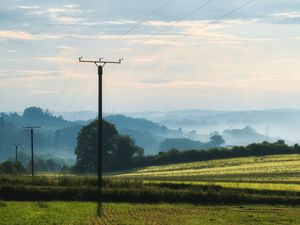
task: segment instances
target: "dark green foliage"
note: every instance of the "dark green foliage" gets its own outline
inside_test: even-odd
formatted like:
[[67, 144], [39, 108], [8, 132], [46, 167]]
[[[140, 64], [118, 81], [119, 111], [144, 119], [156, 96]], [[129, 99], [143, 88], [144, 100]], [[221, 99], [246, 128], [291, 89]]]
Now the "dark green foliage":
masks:
[[[222, 203], [243, 204], [300, 204], [300, 196], [299, 192], [244, 189], [226, 188], [215, 185], [198, 185], [182, 184], [178, 183], [174, 184], [161, 182], [162, 183], [144, 183], [140, 181], [119, 179], [105, 179], [103, 183], [103, 201], [108, 202], [139, 202], [143, 203], [148, 202], [172, 202], [177, 203], [184, 202], [189, 203], [218, 204]], [[55, 200], [70, 201], [96, 201], [97, 197], [96, 178], [92, 177], [68, 177], [65, 184], [58, 182], [58, 178], [34, 178], [32, 183], [27, 183], [32, 179], [23, 177], [15, 178], [7, 177], [0, 185], [0, 199], [5, 200], [42, 201], [51, 201]], [[47, 207], [47, 203], [39, 202], [36, 204], [41, 208]]]
[[112, 169], [114, 170], [127, 169], [131, 167], [131, 166], [134, 162], [134, 158], [141, 157], [143, 156], [143, 149], [135, 145], [134, 141], [127, 136], [118, 136], [117, 141], [117, 149], [113, 154], [113, 160]]
[[209, 142], [205, 143], [203, 143], [199, 141], [195, 141], [190, 139], [184, 138], [179, 138], [167, 139], [160, 143], [160, 150], [163, 151], [164, 151], [176, 148], [176, 149], [181, 150], [200, 149], [205, 149], [217, 147], [225, 143], [224, 139], [219, 135], [216, 135], [211, 137]]
[[[75, 169], [74, 167], [75, 172], [82, 173], [95, 173], [96, 171], [97, 156], [98, 128], [98, 120], [96, 120], [91, 123], [83, 127], [80, 131], [77, 138], [77, 146], [75, 150], [75, 153], [77, 157], [76, 162]], [[109, 167], [112, 160], [112, 155], [116, 150], [117, 146], [116, 145], [116, 141], [118, 134], [114, 126], [110, 124], [103, 120], [103, 132], [102, 136], [103, 144], [103, 154], [102, 152], [103, 160], [103, 168], [105, 171]]]
[[[289, 146], [282, 140], [272, 143], [264, 142], [251, 144], [247, 146], [237, 146], [230, 148], [210, 148], [208, 147], [223, 144], [224, 140], [218, 135], [212, 136], [210, 142], [204, 144], [204, 146], [210, 149], [206, 150], [193, 150], [181, 151], [174, 149], [151, 156], [143, 156], [141, 148], [137, 147], [129, 137], [119, 135], [114, 126], [104, 121], [103, 124], [103, 137], [104, 145], [103, 158], [104, 170], [107, 171], [122, 170], [131, 169], [139, 167], [177, 163], [202, 161], [214, 159], [222, 159], [249, 156], [258, 156], [280, 154], [289, 154], [300, 153], [300, 149], [299, 145]], [[76, 149], [77, 161], [75, 168], [75, 172], [82, 173], [95, 173], [97, 141], [97, 122], [95, 121], [90, 124], [82, 128], [82, 129], [78, 137], [78, 144]]]
[[[135, 157], [141, 157], [143, 154], [143, 150], [135, 145], [134, 141], [127, 136], [123, 136], [119, 135], [117, 131], [113, 125], [103, 120], [103, 138], [102, 136], [103, 144], [103, 169], [106, 171], [119, 170], [131, 168]], [[83, 127], [80, 132], [77, 139], [78, 144], [75, 150], [75, 153], [77, 156], [76, 164], [73, 170], [78, 173], [96, 173], [97, 151], [98, 120], [96, 120], [88, 125]]]
[[23, 174], [27, 171], [25, 169], [20, 162], [15, 163], [17, 162], [5, 161], [7, 162], [5, 162], [1, 164], [0, 165], [0, 174], [5, 174], [14, 175]]
[[179, 150], [199, 149], [200, 149], [203, 147], [203, 143], [199, 141], [195, 141], [190, 139], [184, 138], [174, 138], [170, 139], [170, 138], [161, 142], [160, 146], [160, 150], [162, 151], [166, 151], [175, 148]]
[[215, 159], [222, 159], [239, 157], [256, 156], [272, 155], [281, 154], [300, 154], [300, 149], [299, 145], [289, 146], [282, 140], [272, 143], [265, 142], [261, 143], [257, 143], [251, 144], [247, 146], [237, 146], [230, 148], [213, 148], [206, 150], [194, 150], [180, 151], [176, 149], [172, 149], [166, 152], [160, 152], [159, 154], [152, 156], [147, 156], [136, 159], [136, 164], [131, 168], [137, 167], [141, 167], [155, 165], [162, 165], [174, 163], [195, 162], [199, 161], [203, 161]]

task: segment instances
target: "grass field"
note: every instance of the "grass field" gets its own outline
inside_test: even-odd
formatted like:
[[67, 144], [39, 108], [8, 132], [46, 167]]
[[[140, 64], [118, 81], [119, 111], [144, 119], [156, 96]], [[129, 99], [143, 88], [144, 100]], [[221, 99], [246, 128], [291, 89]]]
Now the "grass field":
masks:
[[[300, 155], [279, 155], [259, 157], [248, 157], [200, 162], [148, 167], [126, 172], [105, 176], [103, 187], [104, 215], [100, 220], [96, 216], [96, 203], [86, 201], [95, 201], [98, 195], [95, 176], [41, 175], [32, 178], [28, 176], [0, 176], [0, 199], [13, 200], [19, 201], [0, 201], [0, 225], [34, 225], [53, 224], [81, 225], [88, 224], [111, 225], [137, 225], [141, 224], [158, 225], [208, 225], [212, 224], [223, 225], [254, 225], [259, 224], [266, 225], [287, 224], [296, 225], [300, 223]], [[72, 202], [65, 202], [61, 200], [66, 200]]]
[[230, 206], [226, 205], [218, 206], [213, 205], [207, 206], [184, 204], [136, 204], [114, 203], [108, 203], [104, 204], [104, 215], [102, 219], [96, 218], [96, 204], [87, 202], [74, 202], [70, 203], [62, 202], [51, 202], [47, 203], [43, 202], [0, 202], [0, 225], [18, 225], [22, 224], [29, 225], [42, 225], [46, 224], [57, 225], [86, 225], [90, 224], [109, 225], [199, 225], [211, 225], [215, 224], [220, 225], [250, 225], [254, 224], [267, 225], [279, 224], [284, 225], [291, 224], [295, 225], [300, 223], [300, 207], [268, 206], [270, 205], [252, 205]]
[[202, 162], [187, 163], [148, 167], [135, 170], [128, 173], [124, 173], [113, 176], [114, 177], [128, 178], [156, 182], [174, 182], [194, 184], [211, 184], [218, 185], [229, 188], [244, 188], [270, 190], [298, 191], [300, 192], [300, 154], [294, 154], [292, 155], [280, 155], [256, 157], [235, 158], [231, 159], [213, 160]]
[[[108, 202], [153, 203], [165, 202], [172, 203], [195, 203], [214, 204], [218, 203], [227, 204], [267, 204], [300, 205], [300, 154], [292, 155], [278, 155], [259, 157], [249, 157], [207, 161], [203, 162], [186, 163], [142, 168], [128, 172], [105, 176], [103, 187], [103, 201]], [[79, 176], [59, 175], [55, 176], [42, 174], [33, 178], [29, 176], [0, 176], [0, 199], [6, 200], [39, 201], [95, 201], [99, 195], [95, 185], [97, 181], [95, 176]]]

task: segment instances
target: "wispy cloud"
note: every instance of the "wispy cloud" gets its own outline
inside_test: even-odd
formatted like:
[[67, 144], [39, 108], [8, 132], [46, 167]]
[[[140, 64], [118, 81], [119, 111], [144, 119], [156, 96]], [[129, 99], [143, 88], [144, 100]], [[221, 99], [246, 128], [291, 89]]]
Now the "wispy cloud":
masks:
[[53, 78], [57, 77], [61, 75], [62, 71], [49, 71], [31, 70], [0, 70], [0, 78], [1, 80], [20, 79], [26, 79], [24, 80], [33, 79], [46, 79]]
[[23, 40], [37, 40], [37, 37], [34, 35], [30, 33], [24, 31], [10, 30], [0, 30], [0, 38], [5, 39]]
[[82, 10], [78, 8], [78, 5], [73, 4], [68, 4], [61, 7], [49, 7], [29, 6], [23, 6], [25, 5], [17, 6], [16, 8], [24, 10], [28, 13], [27, 14], [32, 15], [45, 16], [43, 17], [48, 18], [53, 22], [59, 24], [65, 24], [67, 25], [76, 24], [80, 23], [84, 21], [84, 19], [79, 17], [83, 12]]
[[284, 12], [271, 14], [271, 16], [279, 18], [284, 18], [293, 19], [297, 18], [300, 19], [300, 12], [297, 12], [293, 11], [291, 12]]
[[67, 57], [57, 56], [48, 56], [44, 57], [34, 57], [31, 59], [38, 61], [44, 61], [58, 63], [74, 63], [74, 60]]
[[18, 9], [33, 10], [41, 9], [40, 8], [39, 6], [31, 5], [33, 6], [26, 5], [28, 6], [22, 5], [18, 6], [15, 7]]
[[290, 11], [286, 12], [279, 12], [270, 14], [269, 17], [270, 18], [271, 22], [275, 23], [292, 24], [300, 24], [300, 11]]

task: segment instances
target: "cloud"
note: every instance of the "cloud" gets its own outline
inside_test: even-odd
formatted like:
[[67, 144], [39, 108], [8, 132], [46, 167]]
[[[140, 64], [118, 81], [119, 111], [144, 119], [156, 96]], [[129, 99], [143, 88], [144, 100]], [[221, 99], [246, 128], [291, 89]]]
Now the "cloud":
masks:
[[60, 49], [72, 51], [77, 49], [77, 47], [64, 45], [60, 45], [56, 47]]
[[53, 22], [59, 24], [66, 24], [64, 25], [76, 24], [80, 23], [84, 21], [84, 19], [79, 17], [83, 12], [82, 10], [78, 8], [78, 5], [72, 5], [68, 4], [61, 7], [49, 7], [29, 6], [18, 6], [15, 8], [21, 9], [27, 11], [27, 15], [31, 15], [44, 16], [44, 20], [48, 19]]
[[53, 16], [52, 14], [52, 18], [56, 23], [61, 24], [69, 24], [67, 25], [76, 24], [80, 24], [78, 23], [85, 21], [81, 18], [71, 17], [62, 16], [58, 16], [54, 14]]
[[63, 71], [49, 71], [31, 70], [0, 70], [0, 79], [2, 80], [21, 79], [29, 80], [30, 79], [47, 79], [52, 78], [59, 77]]
[[293, 19], [297, 18], [298, 20], [300, 17], [300, 12], [280, 12], [282, 13], [277, 13], [271, 14], [271, 16], [279, 18], [284, 18]]
[[296, 37], [297, 36], [293, 37], [290, 37], [290, 40], [300, 40], [300, 36]]
[[29, 10], [33, 10], [40, 9], [40, 7], [38, 6], [26, 6], [22, 5], [20, 6], [16, 6], [16, 8], [21, 9]]
[[265, 37], [244, 37], [232, 34], [227, 34], [226, 29], [229, 28], [236, 28], [244, 26], [248, 24], [254, 25], [257, 21], [252, 19], [250, 20], [229, 20], [222, 23], [209, 23], [212, 21], [203, 20], [185, 21], [177, 22], [155, 21], [149, 21], [147, 24], [149, 30], [153, 30], [153, 27], [157, 32], [152, 32], [143, 33], [143, 30], [138, 33], [131, 34], [121, 38], [124, 40], [126, 39], [130, 42], [134, 44], [164, 45], [178, 45], [187, 44], [191, 45], [196, 44], [203, 40], [212, 43], [218, 43], [229, 44], [249, 42], [260, 42], [273, 41], [273, 38]]
[[23, 40], [37, 40], [37, 37], [34, 35], [30, 33], [24, 31], [10, 30], [0, 30], [0, 38], [5, 39]]
[[45, 57], [34, 57], [31, 59], [39, 61], [45, 61], [57, 63], [74, 63], [74, 60], [66, 57], [56, 56], [50, 57], [52, 56], [47, 56]]
[[282, 12], [270, 14], [269, 17], [270, 17], [272, 22], [275, 23], [293, 24], [300, 24], [300, 11], [291, 11], [287, 12]]
[[4, 39], [21, 40], [27, 41], [40, 40], [62, 39], [64, 38], [71, 39], [69, 38], [76, 39], [92, 39], [111, 38], [109, 37], [104, 37], [101, 35], [88, 35], [74, 34], [70, 34], [64, 33], [66, 34], [52, 33], [46, 33], [34, 34], [29, 32], [18, 30], [0, 30], [0, 39]]
[[170, 83], [170, 80], [162, 79], [147, 79], [140, 81], [140, 83], [149, 84], [165, 84]]

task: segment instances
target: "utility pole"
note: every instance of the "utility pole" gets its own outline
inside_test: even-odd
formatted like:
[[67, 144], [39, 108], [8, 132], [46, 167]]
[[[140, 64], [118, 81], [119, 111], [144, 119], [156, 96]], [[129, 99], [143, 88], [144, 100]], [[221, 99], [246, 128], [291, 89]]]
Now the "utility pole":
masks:
[[97, 161], [96, 165], [97, 169], [97, 185], [99, 193], [100, 205], [98, 201], [98, 205], [97, 210], [98, 216], [102, 216], [102, 173], [103, 175], [102, 166], [102, 152], [103, 144], [102, 135], [103, 131], [102, 120], [102, 83], [103, 67], [107, 64], [121, 64], [121, 63], [123, 59], [119, 59], [118, 61], [106, 61], [102, 59], [104, 58], [99, 58], [99, 60], [82, 60], [82, 57], [80, 57], [78, 62], [87, 63], [92, 63], [96, 65], [98, 70], [98, 128], [97, 153], [96, 157]]
[[18, 161], [18, 147], [22, 145], [20, 144], [13, 144], [13, 145], [15, 148], [15, 160], [17, 164]]
[[267, 125], [266, 130], [266, 134], [267, 142], [269, 142], [269, 127]]
[[38, 129], [42, 127], [39, 126], [29, 126], [25, 127], [22, 128], [26, 129], [29, 129], [31, 134], [31, 163], [32, 175], [33, 178], [34, 174], [34, 155], [33, 146], [34, 148], [33, 141], [34, 141], [33, 138], [33, 133], [34, 129]]

